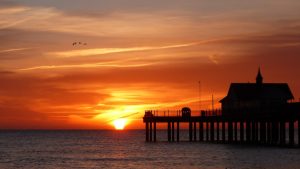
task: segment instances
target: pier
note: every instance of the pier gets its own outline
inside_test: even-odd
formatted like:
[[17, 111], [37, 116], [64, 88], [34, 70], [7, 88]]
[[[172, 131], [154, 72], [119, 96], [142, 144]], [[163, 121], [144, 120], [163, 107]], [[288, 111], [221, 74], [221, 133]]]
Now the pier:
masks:
[[[184, 123], [188, 123], [188, 141], [193, 142], [204, 142], [202, 141], [218, 143], [240, 143], [257, 144], [270, 145], [289, 146], [294, 147], [298, 145], [300, 148], [299, 142], [295, 143], [295, 128], [298, 127], [298, 140], [300, 140], [300, 113], [291, 112], [277, 115], [272, 117], [262, 117], [264, 116], [255, 117], [251, 115], [243, 114], [233, 117], [223, 116], [221, 110], [196, 112], [191, 114], [199, 113], [199, 116], [189, 116], [191, 117], [182, 116], [182, 111], [179, 110], [174, 113], [167, 113], [168, 111], [159, 111], [147, 110], [143, 119], [145, 124], [146, 142], [157, 142], [157, 123], [162, 123], [166, 124], [167, 128], [166, 140], [169, 142], [180, 142], [180, 126]], [[293, 103], [299, 107], [300, 103]]]
[[[300, 102], [293, 102], [294, 97], [291, 92], [287, 84], [283, 83], [263, 83], [263, 79], [259, 69], [255, 83], [232, 83], [229, 89], [227, 96], [223, 98], [220, 102], [222, 104], [221, 109], [195, 111], [191, 111], [187, 106], [180, 110], [172, 111], [146, 110], [142, 121], [145, 123], [145, 130], [146, 142], [157, 142], [157, 123], [165, 123], [167, 127], [166, 141], [170, 142], [180, 142], [180, 126], [185, 123], [187, 124], [188, 134], [188, 141], [195, 142], [232, 143], [257, 144], [296, 147], [300, 147]], [[298, 130], [295, 135], [296, 128]]]

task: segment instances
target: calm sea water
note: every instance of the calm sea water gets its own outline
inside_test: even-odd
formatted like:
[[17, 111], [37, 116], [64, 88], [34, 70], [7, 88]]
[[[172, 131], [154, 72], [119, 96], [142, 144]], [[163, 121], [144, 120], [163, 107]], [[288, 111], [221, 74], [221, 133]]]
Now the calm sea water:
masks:
[[[256, 146], [214, 144], [206, 143], [191, 143], [187, 142], [173, 143], [168, 143], [164, 141], [160, 141], [156, 143], [145, 143], [144, 130], [134, 130], [132, 131], [0, 131], [0, 169], [21, 168], [185, 168], [232, 169], [261, 169], [265, 168], [280, 169], [293, 169], [300, 168], [300, 149], [296, 149]], [[158, 139], [162, 140], [166, 140], [166, 131], [158, 131]]]

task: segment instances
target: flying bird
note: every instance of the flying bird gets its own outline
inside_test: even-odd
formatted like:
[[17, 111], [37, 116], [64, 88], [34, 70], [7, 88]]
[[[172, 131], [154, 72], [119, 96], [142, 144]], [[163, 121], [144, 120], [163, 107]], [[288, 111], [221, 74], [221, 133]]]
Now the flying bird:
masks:
[[87, 45], [87, 43], [85, 42], [73, 42], [72, 44], [73, 46], [78, 45]]

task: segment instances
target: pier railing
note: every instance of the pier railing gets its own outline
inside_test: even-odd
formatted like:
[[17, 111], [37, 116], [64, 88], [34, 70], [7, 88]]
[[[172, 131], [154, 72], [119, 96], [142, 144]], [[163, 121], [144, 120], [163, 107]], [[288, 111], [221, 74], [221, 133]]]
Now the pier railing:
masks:
[[[182, 117], [182, 110], [146, 110], [145, 113], [145, 117]], [[212, 110], [206, 110], [196, 111], [198, 110], [191, 111], [191, 116], [221, 116], [222, 114], [222, 110], [220, 109], [216, 109]]]

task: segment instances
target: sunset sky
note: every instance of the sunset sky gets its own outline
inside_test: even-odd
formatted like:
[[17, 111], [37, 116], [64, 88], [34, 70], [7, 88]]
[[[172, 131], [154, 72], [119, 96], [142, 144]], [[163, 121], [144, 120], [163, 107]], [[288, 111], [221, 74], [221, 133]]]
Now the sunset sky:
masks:
[[218, 100], [225, 96], [231, 82], [254, 82], [257, 71], [260, 65], [265, 82], [288, 82], [297, 102], [300, 96], [300, 0], [254, 0], [250, 1], [236, 0], [105, 0], [0, 0], [0, 129], [113, 129], [113, 121], [120, 118], [127, 119], [127, 129], [143, 128], [142, 118], [146, 109], [179, 109], [183, 106], [190, 106], [193, 110], [198, 109], [198, 81], [201, 81], [201, 109], [211, 108], [211, 95], [214, 95], [216, 107], [220, 106]]

